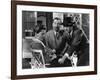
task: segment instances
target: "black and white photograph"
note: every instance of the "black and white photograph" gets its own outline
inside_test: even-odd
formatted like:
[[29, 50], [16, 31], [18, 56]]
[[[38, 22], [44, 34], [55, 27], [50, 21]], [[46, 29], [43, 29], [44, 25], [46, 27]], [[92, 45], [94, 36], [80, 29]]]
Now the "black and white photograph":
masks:
[[[12, 29], [12, 33], [14, 42], [12, 42], [16, 45], [12, 45], [13, 51], [15, 54], [12, 53], [13, 58], [12, 56], [12, 61], [13, 73], [15, 70], [15, 74], [18, 79], [20, 79], [25, 77], [29, 78], [32, 77], [32, 78], [47, 77], [69, 76], [73, 75], [82, 75], [95, 74], [97, 69], [96, 67], [97, 63], [96, 58], [97, 53], [96, 49], [97, 45], [96, 38], [97, 38], [96, 31], [97, 33], [96, 22], [97, 17], [96, 14], [96, 6], [83, 5], [65, 4], [47, 3], [40, 3], [36, 2], [30, 3], [32, 2], [27, 3], [21, 2], [16, 2], [13, 9], [13, 15], [12, 19], [13, 24]], [[15, 65], [13, 65], [14, 62]]]
[[48, 12], [30, 11], [22, 11], [22, 49], [22, 56], [23, 54], [22, 61], [22, 69], [31, 69], [40, 68], [63, 67], [70, 67], [85, 66], [89, 66], [89, 23], [89, 14], [75, 13], [68, 13], [54, 12]]

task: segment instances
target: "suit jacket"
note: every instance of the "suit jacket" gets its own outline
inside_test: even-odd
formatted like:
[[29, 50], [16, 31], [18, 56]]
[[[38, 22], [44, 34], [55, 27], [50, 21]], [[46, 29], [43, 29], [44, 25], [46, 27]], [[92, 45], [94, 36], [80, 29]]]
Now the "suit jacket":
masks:
[[89, 47], [89, 43], [88, 45], [87, 41], [86, 37], [85, 37], [80, 29], [75, 29], [74, 31], [73, 29], [72, 35], [67, 35], [69, 34], [65, 32], [63, 36], [63, 41], [61, 42], [66, 43], [65, 47], [62, 52], [65, 53], [66, 52], [70, 55], [72, 55], [73, 52], [76, 51], [78, 52], [79, 50], [84, 51], [86, 47]]
[[47, 32], [45, 36], [45, 42], [46, 46], [50, 48], [51, 49], [57, 49], [61, 43], [62, 39], [61, 35], [57, 40], [57, 38], [55, 32], [52, 30], [51, 30]]

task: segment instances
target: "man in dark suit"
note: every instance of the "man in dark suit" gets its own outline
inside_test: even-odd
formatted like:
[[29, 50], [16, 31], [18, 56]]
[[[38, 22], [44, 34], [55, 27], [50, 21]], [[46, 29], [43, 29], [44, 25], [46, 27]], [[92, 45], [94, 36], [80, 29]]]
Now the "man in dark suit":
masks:
[[76, 65], [80, 66], [84, 66], [89, 65], [89, 44], [87, 40], [82, 31], [81, 29], [80, 31], [79, 27], [78, 29], [75, 23], [73, 22], [71, 17], [66, 17], [64, 21], [65, 21], [64, 24], [64, 25], [66, 28], [66, 30], [63, 35], [63, 40], [62, 38], [63, 41], [61, 42], [66, 43], [65, 47], [62, 52], [63, 56], [57, 61], [61, 64], [62, 64], [67, 60], [65, 59], [70, 59], [70, 56], [74, 53], [76, 53], [78, 56], [78, 64]]

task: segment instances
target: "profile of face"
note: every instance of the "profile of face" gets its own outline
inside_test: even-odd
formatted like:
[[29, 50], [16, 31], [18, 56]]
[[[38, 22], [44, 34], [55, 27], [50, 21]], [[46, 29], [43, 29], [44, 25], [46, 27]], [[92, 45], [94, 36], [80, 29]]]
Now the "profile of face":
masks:
[[46, 32], [46, 30], [44, 29], [42, 30], [41, 31], [41, 32], [43, 36]]
[[60, 26], [61, 28], [61, 20], [59, 19], [54, 19], [53, 24], [53, 30], [57, 31], [58, 33]]

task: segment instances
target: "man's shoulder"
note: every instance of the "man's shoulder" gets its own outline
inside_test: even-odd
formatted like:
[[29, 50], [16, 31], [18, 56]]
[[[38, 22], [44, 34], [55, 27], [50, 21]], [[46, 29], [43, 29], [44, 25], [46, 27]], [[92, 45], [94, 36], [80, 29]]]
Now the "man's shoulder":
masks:
[[53, 34], [53, 30], [49, 30], [46, 34], [46, 35], [50, 35], [52, 32]]
[[82, 30], [78, 29], [77, 29], [73, 32], [76, 34], [82, 34]]
[[54, 30], [50, 30], [46, 33], [52, 33], [53, 31]]

